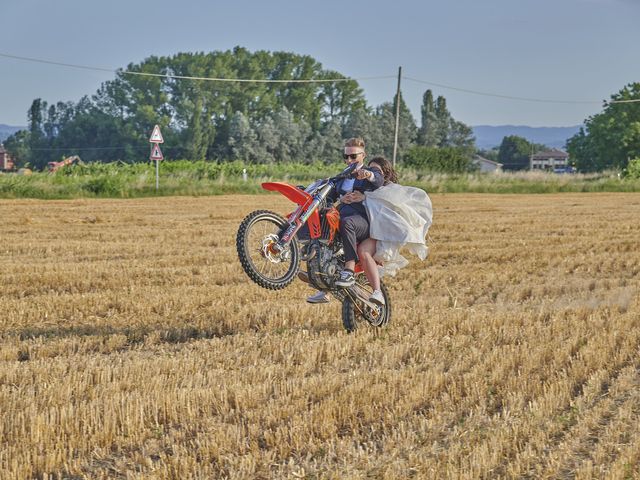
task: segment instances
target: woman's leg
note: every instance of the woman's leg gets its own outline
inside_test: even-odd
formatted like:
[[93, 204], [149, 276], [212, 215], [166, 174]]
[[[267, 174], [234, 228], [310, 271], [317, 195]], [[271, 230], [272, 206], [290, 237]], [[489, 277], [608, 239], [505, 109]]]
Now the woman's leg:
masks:
[[374, 290], [380, 290], [380, 280], [378, 267], [373, 257], [375, 256], [377, 242], [373, 239], [369, 238], [360, 243], [357, 250], [361, 265], [370, 284]]

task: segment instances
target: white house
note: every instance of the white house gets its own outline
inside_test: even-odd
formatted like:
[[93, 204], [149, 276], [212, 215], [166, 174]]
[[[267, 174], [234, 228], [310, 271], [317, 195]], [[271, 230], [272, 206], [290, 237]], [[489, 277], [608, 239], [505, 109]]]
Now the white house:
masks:
[[487, 159], [476, 154], [472, 159], [472, 164], [479, 166], [479, 172], [482, 173], [497, 172], [501, 172], [503, 164]]
[[530, 170], [553, 170], [557, 168], [566, 168], [569, 164], [569, 154], [563, 151], [556, 149], [536, 153], [530, 157]]

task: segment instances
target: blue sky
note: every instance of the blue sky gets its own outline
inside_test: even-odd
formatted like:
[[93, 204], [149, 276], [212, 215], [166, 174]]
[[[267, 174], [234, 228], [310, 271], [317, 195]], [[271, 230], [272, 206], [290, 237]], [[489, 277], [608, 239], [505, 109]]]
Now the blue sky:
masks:
[[[557, 0], [339, 1], [308, 2], [303, 0], [225, 1], [112, 0], [105, 2], [86, 0], [0, 0], [0, 53], [68, 63], [116, 69], [140, 62], [150, 55], [172, 55], [179, 52], [225, 50], [241, 45], [251, 50], [281, 50], [310, 55], [327, 67], [354, 78], [397, 74], [398, 65], [408, 77], [465, 89], [511, 96], [556, 100], [601, 102], [630, 82], [640, 81], [640, 0]], [[435, 95], [444, 95], [455, 118], [468, 124], [552, 126], [576, 125], [601, 109], [601, 103], [575, 104], [528, 102], [465, 93], [402, 79], [403, 98], [418, 119], [423, 92], [431, 87]], [[38, 96], [49, 102], [77, 100], [83, 95], [94, 93], [101, 83], [112, 78], [113, 74], [32, 63], [0, 57], [0, 123], [25, 126], [30, 102]], [[391, 99], [396, 89], [396, 79], [360, 81], [370, 105], [374, 106]]]

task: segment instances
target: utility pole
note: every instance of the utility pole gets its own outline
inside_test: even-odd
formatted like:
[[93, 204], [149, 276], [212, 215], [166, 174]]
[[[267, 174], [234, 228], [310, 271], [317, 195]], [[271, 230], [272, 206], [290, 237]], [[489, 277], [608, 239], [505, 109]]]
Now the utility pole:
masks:
[[396, 99], [395, 126], [394, 137], [393, 157], [392, 162], [394, 169], [396, 164], [398, 141], [399, 120], [400, 110], [400, 96], [401, 74], [401, 65], [398, 71], [398, 77]]

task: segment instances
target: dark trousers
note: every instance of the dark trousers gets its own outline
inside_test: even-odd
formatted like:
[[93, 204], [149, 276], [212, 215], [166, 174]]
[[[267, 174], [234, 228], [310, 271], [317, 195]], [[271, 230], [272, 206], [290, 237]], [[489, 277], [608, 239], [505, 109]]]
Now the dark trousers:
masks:
[[358, 259], [356, 248], [358, 243], [369, 238], [369, 222], [367, 217], [356, 211], [351, 209], [341, 209], [340, 228], [340, 232], [343, 244], [345, 261], [357, 261]]

